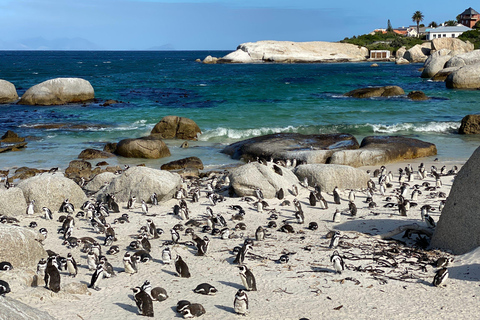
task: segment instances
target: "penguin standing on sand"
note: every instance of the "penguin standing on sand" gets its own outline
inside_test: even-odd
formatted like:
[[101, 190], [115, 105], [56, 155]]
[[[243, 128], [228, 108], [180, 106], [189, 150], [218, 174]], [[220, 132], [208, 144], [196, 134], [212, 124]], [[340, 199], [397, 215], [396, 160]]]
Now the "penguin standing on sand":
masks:
[[47, 261], [47, 266], [45, 270], [44, 283], [45, 281], [45, 287], [56, 293], [60, 291], [60, 274], [55, 262], [56, 258], [55, 256], [50, 256]]
[[448, 278], [449, 275], [448, 270], [448, 269], [444, 267], [444, 268], [438, 270], [434, 276], [433, 285], [437, 287], [443, 286]]
[[238, 267], [240, 271], [239, 274], [241, 278], [243, 284], [245, 288], [245, 290], [250, 291], [257, 291], [256, 282], [255, 278], [253, 274], [245, 265], [238, 266]]
[[143, 199], [142, 202], [142, 212], [144, 215], [148, 214], [148, 207], [145, 201]]
[[136, 197], [134, 196], [133, 196], [128, 200], [127, 205], [127, 209], [133, 209], [135, 206], [136, 201]]
[[345, 266], [344, 262], [342, 258], [339, 254], [337, 250], [336, 249], [330, 258], [330, 260], [333, 264], [336, 273], [341, 274], [344, 270]]
[[177, 255], [176, 259], [175, 260], [175, 268], [180, 277], [184, 278], [188, 278], [191, 276], [187, 265], [180, 255]]
[[104, 268], [103, 263], [99, 263], [95, 271], [92, 275], [90, 284], [87, 288], [91, 288], [97, 291], [101, 290], [98, 285], [99, 285], [100, 280], [103, 278], [104, 274]]
[[338, 231], [336, 231], [333, 235], [331, 239], [331, 241], [329, 247], [330, 249], [335, 248], [337, 247], [340, 239], [340, 232]]
[[317, 197], [314, 191], [311, 191], [309, 196], [309, 200], [310, 206], [316, 206], [317, 201]]
[[338, 194], [338, 187], [336, 186], [333, 191], [334, 201], [335, 204], [341, 204], [339, 192]]
[[34, 213], [34, 208], [35, 200], [31, 200], [28, 205], [26, 210], [26, 214], [29, 215], [33, 215]]
[[155, 225], [152, 219], [147, 219], [147, 226], [149, 233], [149, 235], [153, 237], [154, 239], [158, 239], [159, 237], [159, 235]]
[[237, 254], [237, 255], [234, 261], [232, 262], [235, 264], [243, 264], [243, 262], [247, 254], [251, 249], [252, 248], [252, 244], [251, 242], [247, 240]]
[[265, 231], [263, 227], [261, 226], [259, 226], [256, 231], [255, 234], [256, 240], [259, 241], [263, 241], [265, 238]]
[[239, 289], [236, 294], [235, 296], [234, 303], [234, 309], [235, 313], [243, 315], [246, 315], [248, 310], [248, 297], [246, 293], [243, 289]]
[[126, 252], [123, 259], [124, 267], [126, 273], [133, 274], [137, 272], [138, 271], [135, 257], [131, 256], [129, 252]]
[[145, 291], [141, 290], [141, 288], [137, 287], [133, 288], [132, 288], [134, 299], [136, 303], [138, 310], [139, 314], [145, 316], [150, 317], [154, 317], [153, 302], [151, 298]]
[[163, 264], [170, 264], [171, 262], [171, 252], [169, 247], [167, 247], [163, 249], [162, 254], [162, 260]]
[[77, 275], [78, 271], [77, 264], [71, 253], [68, 253], [67, 258], [66, 264], [67, 270], [70, 276], [74, 277]]
[[51, 220], [53, 219], [53, 215], [51, 210], [49, 208], [45, 207], [42, 208], [42, 209], [44, 213], [46, 221], [47, 220]]

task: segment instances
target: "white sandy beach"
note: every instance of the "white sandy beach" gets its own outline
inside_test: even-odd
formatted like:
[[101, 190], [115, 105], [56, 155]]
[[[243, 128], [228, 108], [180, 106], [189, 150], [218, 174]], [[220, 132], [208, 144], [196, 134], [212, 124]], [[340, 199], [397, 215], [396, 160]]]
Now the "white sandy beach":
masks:
[[[430, 203], [436, 210], [431, 214], [436, 222], [439, 217], [438, 205], [442, 198], [433, 196], [441, 192], [449, 193], [454, 177], [444, 175], [442, 187], [434, 191], [422, 191], [416, 206], [409, 210], [407, 217], [400, 216], [396, 208], [384, 208], [386, 196], [394, 196], [393, 189], [399, 186], [397, 178], [385, 197], [375, 193], [374, 200], [378, 206], [371, 210], [365, 202], [366, 194], [360, 190], [356, 192], [357, 217], [351, 217], [347, 212], [342, 214], [339, 222], [332, 222], [334, 210], [347, 211], [349, 190], [341, 190], [342, 204], [334, 204], [331, 190], [322, 192], [330, 207], [325, 210], [310, 206], [308, 200], [309, 190], [299, 186], [299, 198], [305, 214], [305, 224], [295, 223], [293, 206], [280, 206], [281, 200], [266, 199], [270, 207], [278, 211], [277, 229], [267, 229], [269, 236], [263, 241], [255, 241], [251, 255], [247, 255], [245, 263], [256, 277], [258, 292], [247, 292], [250, 301], [248, 319], [459, 319], [476, 318], [480, 295], [480, 250], [460, 256], [454, 256], [455, 260], [449, 267], [450, 276], [445, 287], [433, 287], [432, 282], [436, 269], [432, 264], [438, 257], [451, 255], [438, 251], [425, 251], [415, 247], [416, 234], [409, 241], [400, 234], [394, 238], [407, 243], [380, 239], [373, 236], [388, 232], [402, 225], [415, 222], [425, 226], [420, 217], [420, 206]], [[170, 230], [175, 224], [187, 222], [172, 214], [172, 207], [180, 201], [173, 199], [149, 208], [149, 216], [164, 232], [159, 239], [151, 239], [153, 261], [139, 264], [138, 273], [131, 275], [124, 273], [122, 260], [129, 244], [146, 221], [139, 204], [132, 210], [126, 210], [126, 203], [120, 203], [121, 212], [107, 216], [107, 223], [124, 213], [129, 213], [130, 223], [115, 224], [120, 254], [106, 256], [115, 269], [118, 276], [100, 282], [101, 291], [89, 290], [87, 294], [54, 293], [42, 287], [13, 287], [9, 296], [48, 312], [58, 319], [139, 319], [131, 288], [142, 285], [145, 280], [166, 289], [170, 298], [162, 302], [154, 302], [155, 319], [182, 318], [175, 311], [176, 301], [183, 300], [202, 304], [206, 310], [205, 319], [244, 319], [234, 313], [233, 304], [236, 291], [243, 287], [231, 249], [243, 244], [245, 238], [255, 239], [255, 231], [259, 225], [266, 227], [270, 214], [266, 209], [263, 213], [239, 198], [230, 198], [212, 207], [202, 187], [202, 196], [199, 203], [187, 202], [193, 218], [207, 218], [206, 209], [209, 205], [214, 212], [224, 216], [234, 237], [225, 240], [209, 235], [211, 242], [206, 256], [195, 256], [195, 247], [178, 244], [172, 247], [173, 254], [180, 254], [190, 268], [191, 278], [181, 278], [176, 274], [174, 264], [163, 265], [161, 257], [164, 242], [171, 239]], [[50, 231], [44, 247], [66, 257], [70, 251], [80, 265], [77, 277], [73, 278], [62, 272], [62, 288], [70, 283], [90, 283], [92, 272], [87, 269], [86, 256], [79, 248], [69, 249], [62, 245], [61, 237], [55, 233], [61, 224], [56, 220], [60, 214], [56, 213], [53, 221], [47, 221], [38, 214], [38, 228], [45, 227]], [[324, 237], [331, 230], [339, 230], [342, 238], [337, 249], [346, 262], [346, 270], [341, 274], [335, 273], [329, 258], [334, 250], [328, 248], [330, 240]], [[95, 234], [86, 219], [77, 219], [73, 234], [76, 238], [87, 236], [96, 238], [103, 245], [104, 234]], [[236, 212], [228, 207], [236, 204], [242, 206], [246, 212], [244, 222], [248, 228], [244, 231], [232, 229], [239, 221], [232, 221], [231, 216]], [[219, 289], [215, 296], [199, 295], [191, 290], [204, 281]], [[277, 231], [286, 219], [290, 219], [296, 233], [289, 234]], [[405, 167], [408, 162], [385, 165], [398, 178], [398, 167]], [[415, 176], [409, 187], [427, 181], [435, 185], [433, 176], [421, 181]], [[290, 260], [285, 265], [277, 262], [281, 254], [289, 254]], [[33, 219], [27, 216], [20, 218], [20, 225], [27, 226]], [[427, 170], [433, 165], [440, 169], [443, 163], [425, 161]], [[318, 223], [318, 230], [313, 231], [306, 228], [312, 220]], [[192, 240], [181, 231], [181, 242]], [[421, 160], [410, 161], [416, 171]], [[201, 228], [194, 227], [195, 233], [202, 237]], [[292, 202], [294, 196], [288, 192], [285, 197]], [[103, 254], [109, 248], [102, 246]], [[454, 164], [447, 164], [448, 171]]]

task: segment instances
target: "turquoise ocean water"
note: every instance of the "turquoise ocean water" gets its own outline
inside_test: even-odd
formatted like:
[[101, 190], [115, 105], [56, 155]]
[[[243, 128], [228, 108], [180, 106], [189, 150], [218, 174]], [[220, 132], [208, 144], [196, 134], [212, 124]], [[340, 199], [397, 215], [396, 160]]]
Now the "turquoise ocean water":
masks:
[[[464, 115], [480, 112], [480, 91], [446, 90], [444, 82], [433, 82], [420, 78], [420, 64], [398, 66], [392, 63], [380, 63], [378, 68], [370, 67], [371, 63], [301, 64], [206, 65], [195, 62], [196, 57], [203, 59], [206, 55], [223, 56], [229, 52], [154, 52], [128, 52], [0, 51], [0, 78], [12, 82], [20, 95], [32, 86], [46, 80], [59, 77], [79, 77], [88, 80], [94, 88], [98, 102], [85, 104], [58, 106], [23, 106], [14, 104], [0, 105], [0, 136], [7, 130], [12, 130], [23, 136], [30, 136], [28, 148], [22, 151], [0, 154], [0, 169], [24, 166], [43, 168], [57, 167], [64, 168], [86, 148], [102, 149], [105, 142], [117, 142], [122, 139], [147, 135], [156, 123], [165, 115], [177, 115], [193, 119], [203, 131], [198, 142], [190, 142], [191, 148], [179, 149], [181, 141], [166, 141], [172, 153], [171, 157], [155, 160], [114, 158], [106, 160], [111, 164], [144, 164], [156, 168], [166, 162], [189, 156], [199, 156], [208, 168], [238, 163], [220, 152], [224, 145], [240, 140], [260, 135], [278, 132], [297, 132], [305, 134], [346, 132], [355, 135], [360, 142], [363, 137], [371, 135], [402, 135], [421, 139], [437, 144], [439, 160], [466, 160], [480, 144], [480, 136], [463, 136], [456, 133]], [[406, 91], [423, 90], [432, 100], [417, 102], [402, 98], [372, 99], [362, 100], [342, 97], [343, 93], [360, 87], [398, 85]], [[65, 124], [61, 129], [43, 129], [38, 125]], [[109, 98], [124, 102], [104, 107], [100, 105]]]

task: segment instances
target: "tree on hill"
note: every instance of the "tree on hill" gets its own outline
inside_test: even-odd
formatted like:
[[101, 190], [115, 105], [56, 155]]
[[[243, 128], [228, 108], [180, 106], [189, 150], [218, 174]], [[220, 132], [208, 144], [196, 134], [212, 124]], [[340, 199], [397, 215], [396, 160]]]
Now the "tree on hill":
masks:
[[388, 20], [387, 27], [386, 31], [389, 32], [393, 32], [393, 28], [389, 19]]
[[422, 20], [423, 22], [424, 17], [423, 13], [421, 11], [417, 11], [413, 14], [412, 19], [412, 21], [417, 23], [417, 37], [419, 34], [419, 25]]
[[433, 28], [439, 27], [438, 26], [438, 24], [434, 21], [432, 21], [428, 26], [428, 27]]
[[454, 20], [447, 20], [449, 21], [445, 21], [444, 24], [446, 26], [457, 26], [457, 22]]

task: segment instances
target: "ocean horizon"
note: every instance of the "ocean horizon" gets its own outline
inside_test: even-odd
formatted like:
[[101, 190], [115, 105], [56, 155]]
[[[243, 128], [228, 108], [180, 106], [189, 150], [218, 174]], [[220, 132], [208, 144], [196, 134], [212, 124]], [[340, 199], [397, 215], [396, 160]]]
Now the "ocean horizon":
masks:
[[[415, 138], [433, 143], [437, 146], [438, 158], [443, 161], [465, 161], [480, 144], [480, 137], [457, 134], [461, 119], [468, 114], [478, 113], [478, 90], [448, 90], [443, 82], [433, 82], [419, 77], [422, 64], [396, 65], [391, 62], [377, 62], [378, 67], [371, 67], [372, 62], [320, 64], [203, 64], [194, 61], [208, 55], [222, 57], [231, 51], [100, 51], [0, 51], [0, 79], [10, 81], [15, 85], [20, 96], [33, 85], [58, 77], [77, 77], [90, 81], [95, 91], [96, 102], [55, 106], [26, 106], [14, 104], [0, 104], [0, 136], [10, 129], [23, 137], [28, 137], [28, 146], [24, 150], [0, 154], [0, 170], [24, 166], [45, 169], [53, 167], [65, 169], [70, 161], [75, 160], [82, 150], [89, 148], [102, 149], [105, 143], [144, 136], [165, 116], [172, 115], [190, 118], [198, 124], [202, 131], [198, 141], [192, 141], [187, 149], [179, 148], [183, 140], [165, 140], [173, 156], [156, 160], [121, 158], [105, 159], [110, 165], [141, 164], [158, 168], [164, 163], [190, 156], [200, 157], [207, 170], [241, 163], [220, 152], [228, 144], [251, 137], [280, 132], [294, 132], [304, 134], [349, 133], [355, 136], [360, 143], [365, 136], [380, 135], [398, 135]], [[358, 99], [343, 97], [344, 93], [359, 87], [398, 85], [407, 92], [421, 90], [432, 99], [425, 101], [411, 101], [405, 97]], [[120, 102], [107, 106], [101, 106], [109, 98]]]

